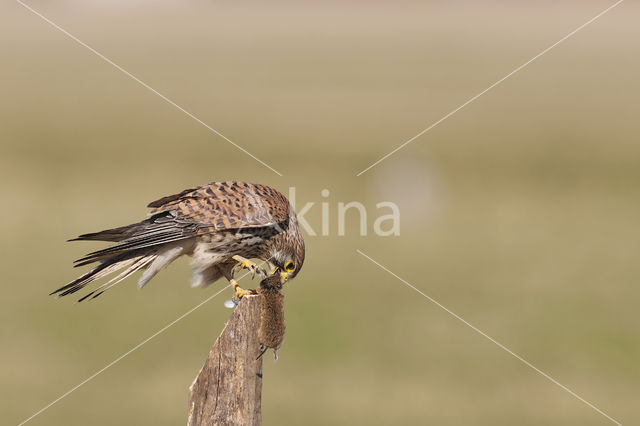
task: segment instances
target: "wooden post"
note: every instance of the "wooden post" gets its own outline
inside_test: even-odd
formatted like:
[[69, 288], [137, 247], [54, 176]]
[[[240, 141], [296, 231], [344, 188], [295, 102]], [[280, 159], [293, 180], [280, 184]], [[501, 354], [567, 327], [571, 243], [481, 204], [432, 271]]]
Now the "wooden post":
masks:
[[241, 300], [222, 332], [214, 344], [205, 363], [190, 388], [188, 425], [261, 425], [262, 358], [256, 359], [260, 353], [260, 344], [258, 334], [261, 312], [260, 296], [245, 296]]

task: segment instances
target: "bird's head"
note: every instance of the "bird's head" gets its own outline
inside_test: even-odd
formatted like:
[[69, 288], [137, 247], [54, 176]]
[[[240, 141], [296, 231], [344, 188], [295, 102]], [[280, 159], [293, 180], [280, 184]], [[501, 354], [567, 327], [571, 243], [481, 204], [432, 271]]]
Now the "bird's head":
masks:
[[271, 258], [270, 264], [281, 274], [284, 282], [294, 278], [298, 273], [303, 265], [305, 257], [305, 246], [301, 231], [298, 226], [295, 213], [291, 208], [290, 215], [290, 219], [286, 230], [277, 238], [278, 244], [272, 245]]
[[288, 247], [276, 251], [272, 253], [272, 258], [270, 262], [274, 268], [273, 273], [279, 272], [285, 282], [295, 277], [302, 267], [304, 260], [304, 244], [301, 248], [297, 247]]

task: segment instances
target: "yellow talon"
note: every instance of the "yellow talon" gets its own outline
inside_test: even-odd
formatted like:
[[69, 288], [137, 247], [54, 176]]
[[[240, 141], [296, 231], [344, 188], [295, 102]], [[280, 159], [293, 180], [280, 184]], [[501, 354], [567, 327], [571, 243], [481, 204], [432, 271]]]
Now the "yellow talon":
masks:
[[250, 260], [238, 255], [234, 255], [232, 258], [240, 263], [234, 267], [232, 271], [232, 277], [235, 273], [236, 268], [241, 269], [247, 269], [251, 271], [252, 279], [255, 278], [256, 272], [260, 274], [264, 279], [267, 275], [266, 271], [260, 266], [256, 264]]
[[247, 295], [253, 295], [258, 294], [256, 290], [249, 289], [245, 289], [241, 288], [237, 281], [235, 279], [231, 279], [230, 281], [235, 291], [234, 301], [239, 301], [243, 297]]

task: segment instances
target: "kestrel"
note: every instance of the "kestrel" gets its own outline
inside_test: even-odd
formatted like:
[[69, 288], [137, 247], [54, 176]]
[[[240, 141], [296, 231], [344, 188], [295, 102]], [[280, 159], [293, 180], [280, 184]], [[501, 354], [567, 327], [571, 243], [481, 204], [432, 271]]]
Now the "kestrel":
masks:
[[76, 267], [98, 262], [95, 268], [51, 293], [63, 296], [74, 293], [94, 281], [121, 270], [121, 272], [83, 297], [78, 301], [96, 297], [139, 270], [145, 270], [137, 284], [141, 288], [162, 269], [183, 254], [192, 257], [192, 287], [207, 286], [224, 276], [233, 286], [238, 298], [256, 291], [242, 289], [233, 277], [236, 266], [260, 273], [264, 278], [266, 271], [248, 259], [257, 258], [267, 262], [271, 269], [269, 275], [279, 273], [284, 281], [294, 278], [302, 267], [305, 256], [305, 246], [294, 209], [283, 194], [265, 185], [231, 181], [212, 183], [194, 188], [152, 202], [147, 206], [151, 208], [148, 219], [130, 225], [82, 235], [72, 240], [98, 240], [118, 243], [107, 248], [93, 252], [76, 261]]

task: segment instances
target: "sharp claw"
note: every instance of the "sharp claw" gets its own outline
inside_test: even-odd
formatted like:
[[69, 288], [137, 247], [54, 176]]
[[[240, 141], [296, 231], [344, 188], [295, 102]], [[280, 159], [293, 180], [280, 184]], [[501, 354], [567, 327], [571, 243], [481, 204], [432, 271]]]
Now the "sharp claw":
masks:
[[256, 290], [252, 289], [243, 289], [238, 283], [235, 279], [232, 278], [229, 280], [231, 285], [233, 286], [235, 293], [232, 299], [233, 302], [237, 305], [242, 298], [246, 295], [253, 295], [258, 294]]
[[252, 280], [255, 279], [256, 274], [257, 274], [264, 279], [267, 275], [266, 271], [261, 266], [257, 265], [251, 261], [244, 258], [240, 256], [233, 256], [233, 259], [238, 262], [232, 269], [231, 274], [233, 278], [237, 272], [243, 269], [246, 269], [250, 271]]
[[256, 290], [248, 289], [237, 288], [236, 291], [235, 295], [233, 296], [232, 300], [237, 305], [244, 296], [257, 294]]

